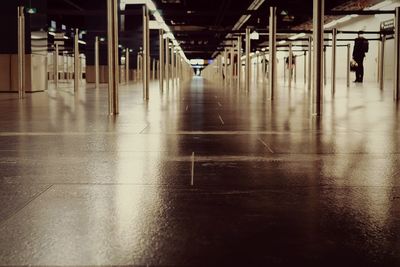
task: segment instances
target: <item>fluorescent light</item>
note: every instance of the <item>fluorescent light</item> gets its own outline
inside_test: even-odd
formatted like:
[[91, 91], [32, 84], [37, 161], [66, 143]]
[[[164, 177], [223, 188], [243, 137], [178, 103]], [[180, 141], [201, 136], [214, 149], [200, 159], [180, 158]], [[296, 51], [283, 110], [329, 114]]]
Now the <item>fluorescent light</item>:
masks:
[[382, 2], [381, 2], [368, 8], [365, 9], [367, 10], [378, 10], [392, 3], [392, 1], [391, 0], [387, 0]]
[[164, 23], [164, 21], [159, 12], [157, 11], [156, 10], [153, 14], [154, 18], [155, 16], [156, 21], [158, 21], [160, 23]]
[[337, 23], [343, 23], [348, 21], [353, 17], [349, 16], [344, 16], [346, 17], [343, 17], [337, 20]]
[[79, 40], [78, 43], [86, 45], [86, 42], [81, 40]]
[[256, 10], [266, 1], [264, 0], [256, 0], [249, 6], [248, 10]]
[[283, 45], [281, 44], [286, 44], [286, 41], [284, 40], [280, 41], [277, 43], [280, 44]]
[[299, 34], [294, 35], [288, 38], [291, 40], [295, 40], [299, 38], [303, 37], [307, 34], [303, 33], [299, 33]]

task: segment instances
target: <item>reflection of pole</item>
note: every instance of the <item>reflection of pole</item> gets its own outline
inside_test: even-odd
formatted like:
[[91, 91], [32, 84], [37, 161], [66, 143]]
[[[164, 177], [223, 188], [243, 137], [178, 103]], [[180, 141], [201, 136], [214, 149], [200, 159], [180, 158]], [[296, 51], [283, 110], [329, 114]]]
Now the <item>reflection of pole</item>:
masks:
[[146, 100], [150, 99], [149, 98], [149, 90], [150, 68], [150, 55], [149, 34], [149, 14], [148, 9], [146, 5], [144, 5], [143, 8], [143, 63], [142, 67], [143, 73], [143, 98]]
[[115, 115], [119, 113], [118, 97], [119, 75], [119, 59], [118, 36], [118, 0], [108, 0], [107, 3], [108, 40], [108, 82], [109, 104], [109, 115]]
[[246, 47], [245, 54], [246, 58], [245, 69], [245, 90], [248, 91], [249, 91], [250, 87], [250, 83], [251, 71], [250, 73], [251, 65], [251, 61], [250, 57], [251, 47], [250, 33], [250, 29], [248, 26], [246, 29]]
[[99, 88], [100, 81], [99, 70], [99, 39], [96, 35], [95, 40], [95, 82], [96, 88]]
[[322, 115], [323, 103], [323, 91], [324, 87], [322, 73], [323, 75], [323, 60], [324, 30], [323, 26], [324, 18], [324, 0], [313, 0], [313, 31], [314, 57], [314, 71], [313, 75], [314, 81], [313, 91], [314, 89], [313, 104], [313, 110], [314, 114], [318, 116]]
[[160, 29], [159, 32], [159, 52], [160, 56], [159, 63], [159, 87], [162, 92], [163, 90], [164, 84], [163, 80], [164, 80], [165, 59], [164, 54], [165, 56], [164, 42], [163, 35], [164, 33], [162, 29]]
[[312, 87], [312, 36], [309, 36], [308, 43], [308, 90], [310, 91]]
[[77, 92], [79, 89], [79, 61], [80, 63], [79, 56], [79, 30], [77, 29], [75, 30], [74, 43], [74, 92]]
[[23, 99], [25, 96], [25, 23], [24, 6], [19, 6], [17, 12], [18, 10], [18, 65], [18, 95], [19, 99]]
[[269, 29], [269, 81], [270, 99], [274, 99], [275, 92], [276, 86], [276, 12], [277, 8], [275, 7], [270, 7]]
[[382, 35], [381, 39], [380, 54], [379, 71], [379, 84], [380, 90], [383, 90], [384, 88], [384, 62], [385, 46], [386, 36], [384, 35]]
[[395, 20], [395, 64], [394, 85], [394, 98], [397, 102], [399, 100], [400, 88], [400, 7], [396, 7]]
[[242, 41], [242, 37], [240, 36], [238, 37], [237, 46], [237, 88], [240, 89], [241, 83], [241, 59]]
[[130, 63], [129, 61], [130, 53], [128, 48], [126, 48], [125, 63], [125, 79], [127, 86], [129, 83], [129, 79]]
[[350, 51], [350, 44], [347, 44], [347, 77], [346, 75], [347, 81], [346, 80], [347, 84], [347, 87], [350, 87], [350, 70], [351, 72], [350, 67], [351, 58]]
[[331, 84], [332, 96], [336, 95], [335, 94], [336, 88], [336, 59], [337, 41], [337, 30], [338, 29], [334, 28], [332, 30], [332, 54], [331, 79]]

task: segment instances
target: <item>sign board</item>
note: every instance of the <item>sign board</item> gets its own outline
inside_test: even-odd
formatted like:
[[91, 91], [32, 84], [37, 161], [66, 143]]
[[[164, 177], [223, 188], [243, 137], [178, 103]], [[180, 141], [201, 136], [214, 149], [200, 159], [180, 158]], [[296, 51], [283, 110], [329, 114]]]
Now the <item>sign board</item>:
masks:
[[389, 19], [391, 20], [388, 20], [381, 22], [380, 28], [381, 32], [386, 33], [386, 35], [391, 36], [393, 36], [395, 28], [395, 20], [393, 19]]
[[55, 33], [54, 38], [54, 43], [60, 45], [60, 46], [64, 45], [65, 42], [65, 38], [64, 40], [65, 33], [61, 32], [57, 32], [59, 33]]

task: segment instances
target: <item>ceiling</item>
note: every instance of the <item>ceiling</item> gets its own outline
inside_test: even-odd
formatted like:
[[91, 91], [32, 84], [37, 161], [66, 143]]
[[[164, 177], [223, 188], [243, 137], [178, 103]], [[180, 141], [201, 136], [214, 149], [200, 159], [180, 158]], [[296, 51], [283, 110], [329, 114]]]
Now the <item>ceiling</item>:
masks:
[[[248, 7], [256, 0], [153, 0], [165, 21], [172, 31], [189, 59], [200, 58], [207, 59], [211, 58], [215, 51], [223, 49], [223, 42], [243, 14], [250, 14], [251, 18], [238, 29], [243, 32], [248, 25], [258, 29], [268, 29], [269, 6], [274, 5], [278, 7], [278, 30], [293, 29], [309, 29], [312, 16], [312, 0], [265, 0], [257, 10], [248, 11]], [[54, 19], [59, 23], [74, 27], [85, 28], [89, 32], [94, 29], [98, 34], [106, 34], [106, 0], [47, 0], [47, 10], [49, 19]], [[377, 2], [377, 0], [360, 0], [356, 1], [340, 0], [325, 0], [327, 14], [334, 9], [344, 9], [348, 8], [359, 9]], [[126, 27], [125, 31], [139, 34], [141, 30], [141, 9], [132, 9], [125, 17]], [[140, 47], [141, 37], [139, 35], [137, 44], [132, 44]], [[121, 34], [126, 37], [130, 35]]]

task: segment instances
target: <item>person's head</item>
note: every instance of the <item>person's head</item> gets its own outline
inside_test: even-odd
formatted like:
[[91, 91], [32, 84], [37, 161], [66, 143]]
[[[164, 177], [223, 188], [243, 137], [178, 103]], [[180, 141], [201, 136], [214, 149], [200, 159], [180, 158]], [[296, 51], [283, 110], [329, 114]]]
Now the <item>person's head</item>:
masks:
[[364, 32], [362, 31], [358, 31], [358, 37], [362, 37]]

